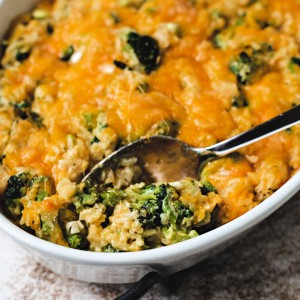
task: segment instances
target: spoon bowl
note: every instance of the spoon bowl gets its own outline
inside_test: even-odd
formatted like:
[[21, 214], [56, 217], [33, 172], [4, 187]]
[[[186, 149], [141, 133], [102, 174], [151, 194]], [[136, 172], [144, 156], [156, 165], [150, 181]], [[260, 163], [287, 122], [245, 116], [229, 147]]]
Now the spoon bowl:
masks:
[[143, 174], [147, 174], [150, 182], [170, 182], [179, 180], [190, 177], [198, 180], [200, 170], [209, 160], [227, 155], [234, 152], [239, 149], [276, 133], [300, 123], [300, 104], [282, 114], [247, 131], [215, 145], [205, 148], [194, 148], [179, 140], [168, 136], [155, 136], [148, 138], [143, 138], [138, 140], [119, 149], [96, 165], [88, 175], [82, 181], [92, 180], [102, 184], [104, 180], [102, 174], [106, 171], [112, 170], [113, 171], [117, 170], [120, 162], [125, 159], [136, 158], [137, 164], [141, 167]]

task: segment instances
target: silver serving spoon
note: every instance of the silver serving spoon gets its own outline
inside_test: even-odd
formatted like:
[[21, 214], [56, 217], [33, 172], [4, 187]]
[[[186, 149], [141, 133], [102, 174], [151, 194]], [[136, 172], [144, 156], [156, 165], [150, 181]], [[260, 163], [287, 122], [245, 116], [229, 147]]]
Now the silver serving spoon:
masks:
[[168, 136], [156, 136], [140, 139], [119, 149], [97, 164], [83, 180], [92, 179], [101, 184], [101, 174], [106, 170], [116, 170], [120, 161], [125, 158], [137, 158], [139, 166], [150, 176], [152, 182], [169, 182], [178, 180], [189, 177], [198, 179], [199, 175], [199, 169], [212, 158], [221, 157], [229, 154], [241, 148], [288, 128], [300, 123], [300, 104], [282, 114], [243, 133], [212, 146], [205, 148], [194, 148], [179, 140]]

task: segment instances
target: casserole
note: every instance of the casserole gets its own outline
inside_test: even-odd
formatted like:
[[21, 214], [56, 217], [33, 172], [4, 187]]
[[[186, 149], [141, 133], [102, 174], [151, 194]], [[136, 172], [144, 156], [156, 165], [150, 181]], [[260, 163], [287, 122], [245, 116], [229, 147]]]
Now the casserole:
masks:
[[[298, 191], [299, 173], [298, 173], [280, 189], [257, 207], [239, 218], [223, 226], [194, 239], [186, 241], [182, 243], [164, 248], [148, 250], [148, 251], [136, 253], [105, 253], [101, 254], [97, 253], [83, 252], [54, 245], [38, 239], [26, 233], [14, 225], [2, 215], [0, 218], [0, 227], [17, 241], [22, 244], [52, 270], [76, 279], [95, 282], [117, 283], [134, 282], [143, 275], [151, 270], [155, 270], [164, 275], [186, 268], [210, 255], [226, 246], [232, 242], [242, 233], [262, 220], [278, 208], [294, 194]], [[33, 3], [29, 1], [24, 2], [20, 5], [15, 1], [0, 1], [1, 28], [5, 29], [4, 25], [8, 25], [9, 20], [24, 10], [27, 10]], [[13, 8], [17, 5], [17, 9]]]

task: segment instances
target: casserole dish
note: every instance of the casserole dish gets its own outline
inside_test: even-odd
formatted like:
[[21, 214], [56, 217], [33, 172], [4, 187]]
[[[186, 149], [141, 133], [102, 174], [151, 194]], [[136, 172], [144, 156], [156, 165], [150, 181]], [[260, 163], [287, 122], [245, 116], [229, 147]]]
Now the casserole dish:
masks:
[[[229, 245], [242, 234], [264, 219], [281, 206], [296, 193], [299, 189], [300, 174], [298, 173], [275, 193], [262, 203], [244, 215], [210, 232], [204, 234], [199, 237], [174, 245], [167, 247], [132, 253], [100, 253], [84, 252], [55, 245], [37, 238], [25, 232], [16, 226], [3, 215], [0, 215], [0, 228], [29, 251], [44, 265], [53, 271], [74, 279], [91, 282], [108, 283], [124, 283], [135, 282], [147, 273], [154, 270], [165, 276], [189, 267]], [[11, 20], [19, 14], [31, 8], [38, 1], [30, 1], [4, 0], [0, 1], [0, 26], [1, 30], [0, 34], [3, 35], [7, 29]]]

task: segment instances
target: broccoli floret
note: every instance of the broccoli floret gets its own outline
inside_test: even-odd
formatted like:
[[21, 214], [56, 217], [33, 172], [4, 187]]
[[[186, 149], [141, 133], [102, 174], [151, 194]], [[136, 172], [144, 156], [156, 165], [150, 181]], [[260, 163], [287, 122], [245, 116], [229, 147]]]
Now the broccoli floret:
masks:
[[124, 252], [115, 248], [110, 244], [109, 244], [107, 245], [102, 248], [102, 252], [109, 253], [113, 253]]
[[298, 57], [292, 57], [291, 59], [291, 63], [296, 64], [294, 65], [300, 66], [300, 58]]
[[97, 202], [99, 201], [99, 195], [94, 193], [88, 194], [82, 192], [78, 192], [74, 198], [73, 200], [73, 204], [75, 205], [77, 212], [79, 212], [83, 210], [85, 206], [92, 206]]
[[33, 124], [40, 128], [43, 126], [43, 120], [40, 116], [40, 115], [35, 112], [32, 112], [31, 107], [32, 107], [32, 103], [34, 100], [33, 96], [19, 103], [15, 103], [13, 104], [14, 112], [15, 117], [23, 120], [27, 120], [31, 122]]
[[114, 11], [109, 14], [110, 16], [114, 22], [114, 24], [118, 24], [121, 23], [122, 19], [121, 21], [120, 15], [116, 12]]
[[[166, 226], [186, 226], [190, 228], [193, 217], [193, 212], [180, 201], [178, 200], [178, 196], [175, 189], [169, 185], [163, 184], [157, 186], [152, 184], [145, 187], [139, 190], [134, 190], [135, 194], [133, 195], [137, 202], [132, 203], [131, 208], [139, 210], [139, 220], [143, 227], [146, 229], [154, 228], [161, 225]], [[163, 214], [166, 216], [162, 222], [161, 215]]]
[[45, 198], [50, 196], [53, 195], [54, 187], [52, 180], [48, 177], [44, 176], [33, 176], [31, 180], [30, 181], [29, 187], [32, 192], [33, 196], [34, 194], [34, 198], [33, 200], [40, 202], [44, 200]]
[[49, 36], [51, 36], [54, 32], [54, 28], [52, 24], [48, 23], [46, 27], [46, 31]]
[[232, 98], [231, 103], [232, 107], [243, 108], [243, 107], [247, 107], [249, 104], [245, 96], [241, 94], [238, 96], [236, 96]]
[[235, 26], [238, 26], [236, 27], [244, 25], [246, 20], [245, 19], [246, 14], [244, 13], [240, 15], [239, 15], [236, 20], [235, 22]]
[[94, 137], [93, 138], [90, 143], [91, 143], [91, 145], [101, 142], [100, 141], [96, 136]]
[[271, 26], [269, 22], [265, 20], [261, 20], [257, 19], [256, 22], [261, 29], [264, 29], [270, 26]]
[[141, 207], [139, 212], [140, 214], [139, 218], [138, 218], [140, 222], [144, 228], [149, 228], [158, 226], [161, 224], [160, 215], [162, 211], [162, 205], [156, 200], [146, 200]]
[[231, 27], [221, 30], [215, 30], [212, 35], [211, 40], [214, 47], [218, 49], [226, 49], [228, 45], [228, 44], [233, 37], [234, 36], [234, 32], [232, 28]]
[[29, 184], [31, 178], [30, 173], [22, 173], [20, 174], [11, 176], [8, 181], [7, 187], [5, 193], [5, 198], [8, 199], [15, 199], [24, 197], [26, 195]]
[[31, 199], [29, 200], [38, 201], [43, 201], [45, 197], [52, 196], [54, 187], [52, 181], [49, 177], [41, 176], [34, 176], [28, 172], [15, 175], [11, 176], [8, 181], [7, 187], [4, 194], [4, 199], [5, 207], [7, 212], [14, 217], [20, 216], [22, 211], [23, 207], [20, 201], [24, 196], [29, 195]]
[[234, 75], [236, 75], [238, 83], [245, 85], [252, 83], [253, 77], [257, 72], [260, 69], [264, 66], [264, 62], [260, 59], [259, 59], [254, 55], [250, 56], [246, 51], [242, 52], [235, 58], [231, 61], [229, 67], [231, 71]]
[[219, 206], [216, 206], [212, 212], [213, 213], [210, 213], [206, 212], [205, 217], [200, 223], [194, 225], [194, 229], [196, 230], [198, 234], [202, 234], [209, 231], [213, 229], [217, 226], [217, 218], [219, 211]]
[[294, 67], [298, 67], [299, 69], [300, 65], [300, 58], [298, 57], [292, 57], [290, 60], [289, 66], [288, 66], [290, 71], [293, 73], [297, 72], [296, 71], [296, 68]]
[[29, 101], [22, 101], [24, 102], [16, 103], [14, 105], [14, 113], [15, 117], [18, 117], [24, 120], [28, 118], [30, 112], [31, 104]]
[[169, 223], [173, 228], [184, 226], [186, 230], [187, 229], [192, 225], [193, 219], [193, 212], [179, 200], [175, 198], [177, 198], [177, 194], [175, 189], [169, 186], [167, 196], [164, 198], [162, 208], [164, 215], [166, 216]]
[[58, 213], [58, 221], [62, 231], [64, 237], [68, 243], [68, 244], [71, 248], [83, 250], [88, 250], [89, 246], [89, 243], [86, 237], [86, 233], [87, 233], [86, 227], [82, 222], [78, 220], [79, 218], [75, 211], [69, 208], [65, 208], [67, 209], [60, 209]]
[[146, 73], [150, 73], [158, 67], [159, 61], [160, 51], [159, 46], [157, 41], [151, 37], [146, 35], [138, 35], [140, 34], [134, 32], [130, 32], [127, 37], [127, 44], [133, 49], [136, 56], [141, 65], [143, 65], [144, 69]]
[[100, 194], [101, 200], [104, 205], [105, 205], [106, 209], [106, 220], [101, 224], [103, 228], [107, 227], [109, 224], [109, 217], [113, 214], [114, 210], [114, 208], [119, 202], [127, 197], [127, 193], [122, 190], [116, 188], [108, 187], [107, 189]]
[[67, 239], [68, 245], [72, 248], [82, 250], [88, 250], [89, 246], [89, 244], [87, 240], [80, 234], [72, 234], [67, 237]]
[[84, 186], [76, 195], [73, 200], [73, 204], [75, 205], [77, 212], [79, 212], [87, 206], [92, 206], [96, 203], [102, 202], [106, 207], [114, 207], [122, 200], [127, 196], [123, 190], [111, 187], [111, 184], [98, 184], [91, 181], [86, 181]]
[[52, 231], [53, 233], [54, 226], [53, 222], [49, 221], [42, 221], [41, 219], [41, 234], [40, 236], [42, 239], [49, 240], [51, 239]]
[[267, 43], [259, 43], [261, 44], [251, 47], [249, 46], [236, 57], [232, 59], [229, 65], [229, 68], [234, 75], [236, 75], [237, 80], [239, 84], [244, 85], [253, 83], [253, 79], [264, 72], [266, 68], [265, 57], [267, 55], [272, 55], [273, 51], [273, 46]]
[[226, 48], [228, 43], [233, 36], [234, 32], [233, 33], [233, 28], [228, 26], [229, 24], [228, 17], [223, 14], [218, 10], [213, 10], [210, 16], [212, 20], [215, 24], [218, 24], [216, 29], [213, 32], [211, 39], [212, 43], [215, 48], [224, 49]]
[[151, 127], [149, 131], [147, 132], [147, 136], [160, 135], [165, 135], [175, 137], [177, 136], [179, 131], [180, 125], [177, 121], [173, 120], [164, 120], [160, 122]]
[[22, 62], [21, 63], [29, 58], [31, 53], [31, 48], [30, 50], [24, 49], [18, 49], [18, 52], [17, 50], [15, 58], [18, 62]]
[[102, 202], [105, 206], [114, 207], [122, 200], [126, 198], [127, 196], [126, 192], [123, 191], [123, 190], [115, 188], [109, 188], [100, 194], [102, 201]]
[[100, 194], [103, 190], [103, 186], [92, 182], [93, 181], [87, 180], [84, 184], [84, 185], [81, 189], [75, 196], [73, 200], [73, 203], [76, 208], [76, 211], [79, 212], [83, 210], [85, 206], [93, 206], [96, 202], [100, 202]]
[[81, 116], [83, 116], [85, 123], [86, 128], [91, 132], [96, 126], [97, 124], [97, 115], [92, 113], [85, 113]]
[[224, 41], [222, 37], [222, 35], [220, 31], [221, 30], [215, 30], [212, 35], [212, 36], [211, 40], [214, 47], [218, 49], [225, 49], [226, 47], [226, 43], [224, 43]]
[[161, 220], [160, 216], [162, 212], [162, 206], [164, 198], [167, 196], [167, 185], [163, 184], [157, 186], [153, 184], [146, 186], [141, 189], [133, 189], [134, 194], [133, 195], [135, 202], [132, 203], [131, 208], [139, 210], [139, 221], [145, 229], [154, 228], [161, 225]]
[[33, 124], [37, 126], [35, 127], [42, 128], [43, 126], [43, 119], [38, 113], [34, 112], [30, 112], [29, 119], [29, 121]]
[[0, 155], [0, 165], [4, 164], [3, 163], [4, 158], [5, 160], [6, 155], [4, 154], [2, 155]]
[[75, 51], [74, 47], [71, 45], [69, 46], [65, 49], [60, 57], [60, 60], [66, 62], [68, 62], [71, 58], [73, 55]]
[[215, 187], [208, 181], [204, 181], [203, 183], [202, 181], [201, 194], [203, 195], [207, 195], [211, 192], [217, 193], [217, 191]]
[[151, 185], [147, 185], [140, 189], [135, 189], [131, 190], [135, 193], [134, 196], [137, 201], [137, 204], [135, 205], [139, 205], [141, 206], [145, 201], [150, 200], [157, 200], [157, 199], [161, 201], [166, 197], [167, 193], [167, 189], [165, 184], [162, 184], [157, 186], [153, 184], [149, 184]]
[[147, 1], [145, 0], [119, 0], [119, 4], [122, 6], [128, 7], [132, 7], [138, 9]]
[[145, 82], [141, 82], [137, 87], [137, 89], [140, 93], [144, 94], [149, 92], [150, 91], [150, 87], [149, 83]]
[[126, 70], [124, 69], [128, 68], [127, 64], [121, 61], [115, 60], [113, 62], [116, 67], [122, 70]]
[[6, 189], [4, 195], [4, 206], [6, 213], [12, 217], [12, 218], [17, 219], [21, 215], [23, 208], [23, 206], [20, 200], [20, 199], [26, 195], [29, 186], [30, 180], [31, 178], [29, 173], [22, 173], [20, 174], [11, 176], [8, 181]]
[[245, 160], [245, 156], [238, 152], [234, 152], [226, 156], [236, 162], [237, 162]]

